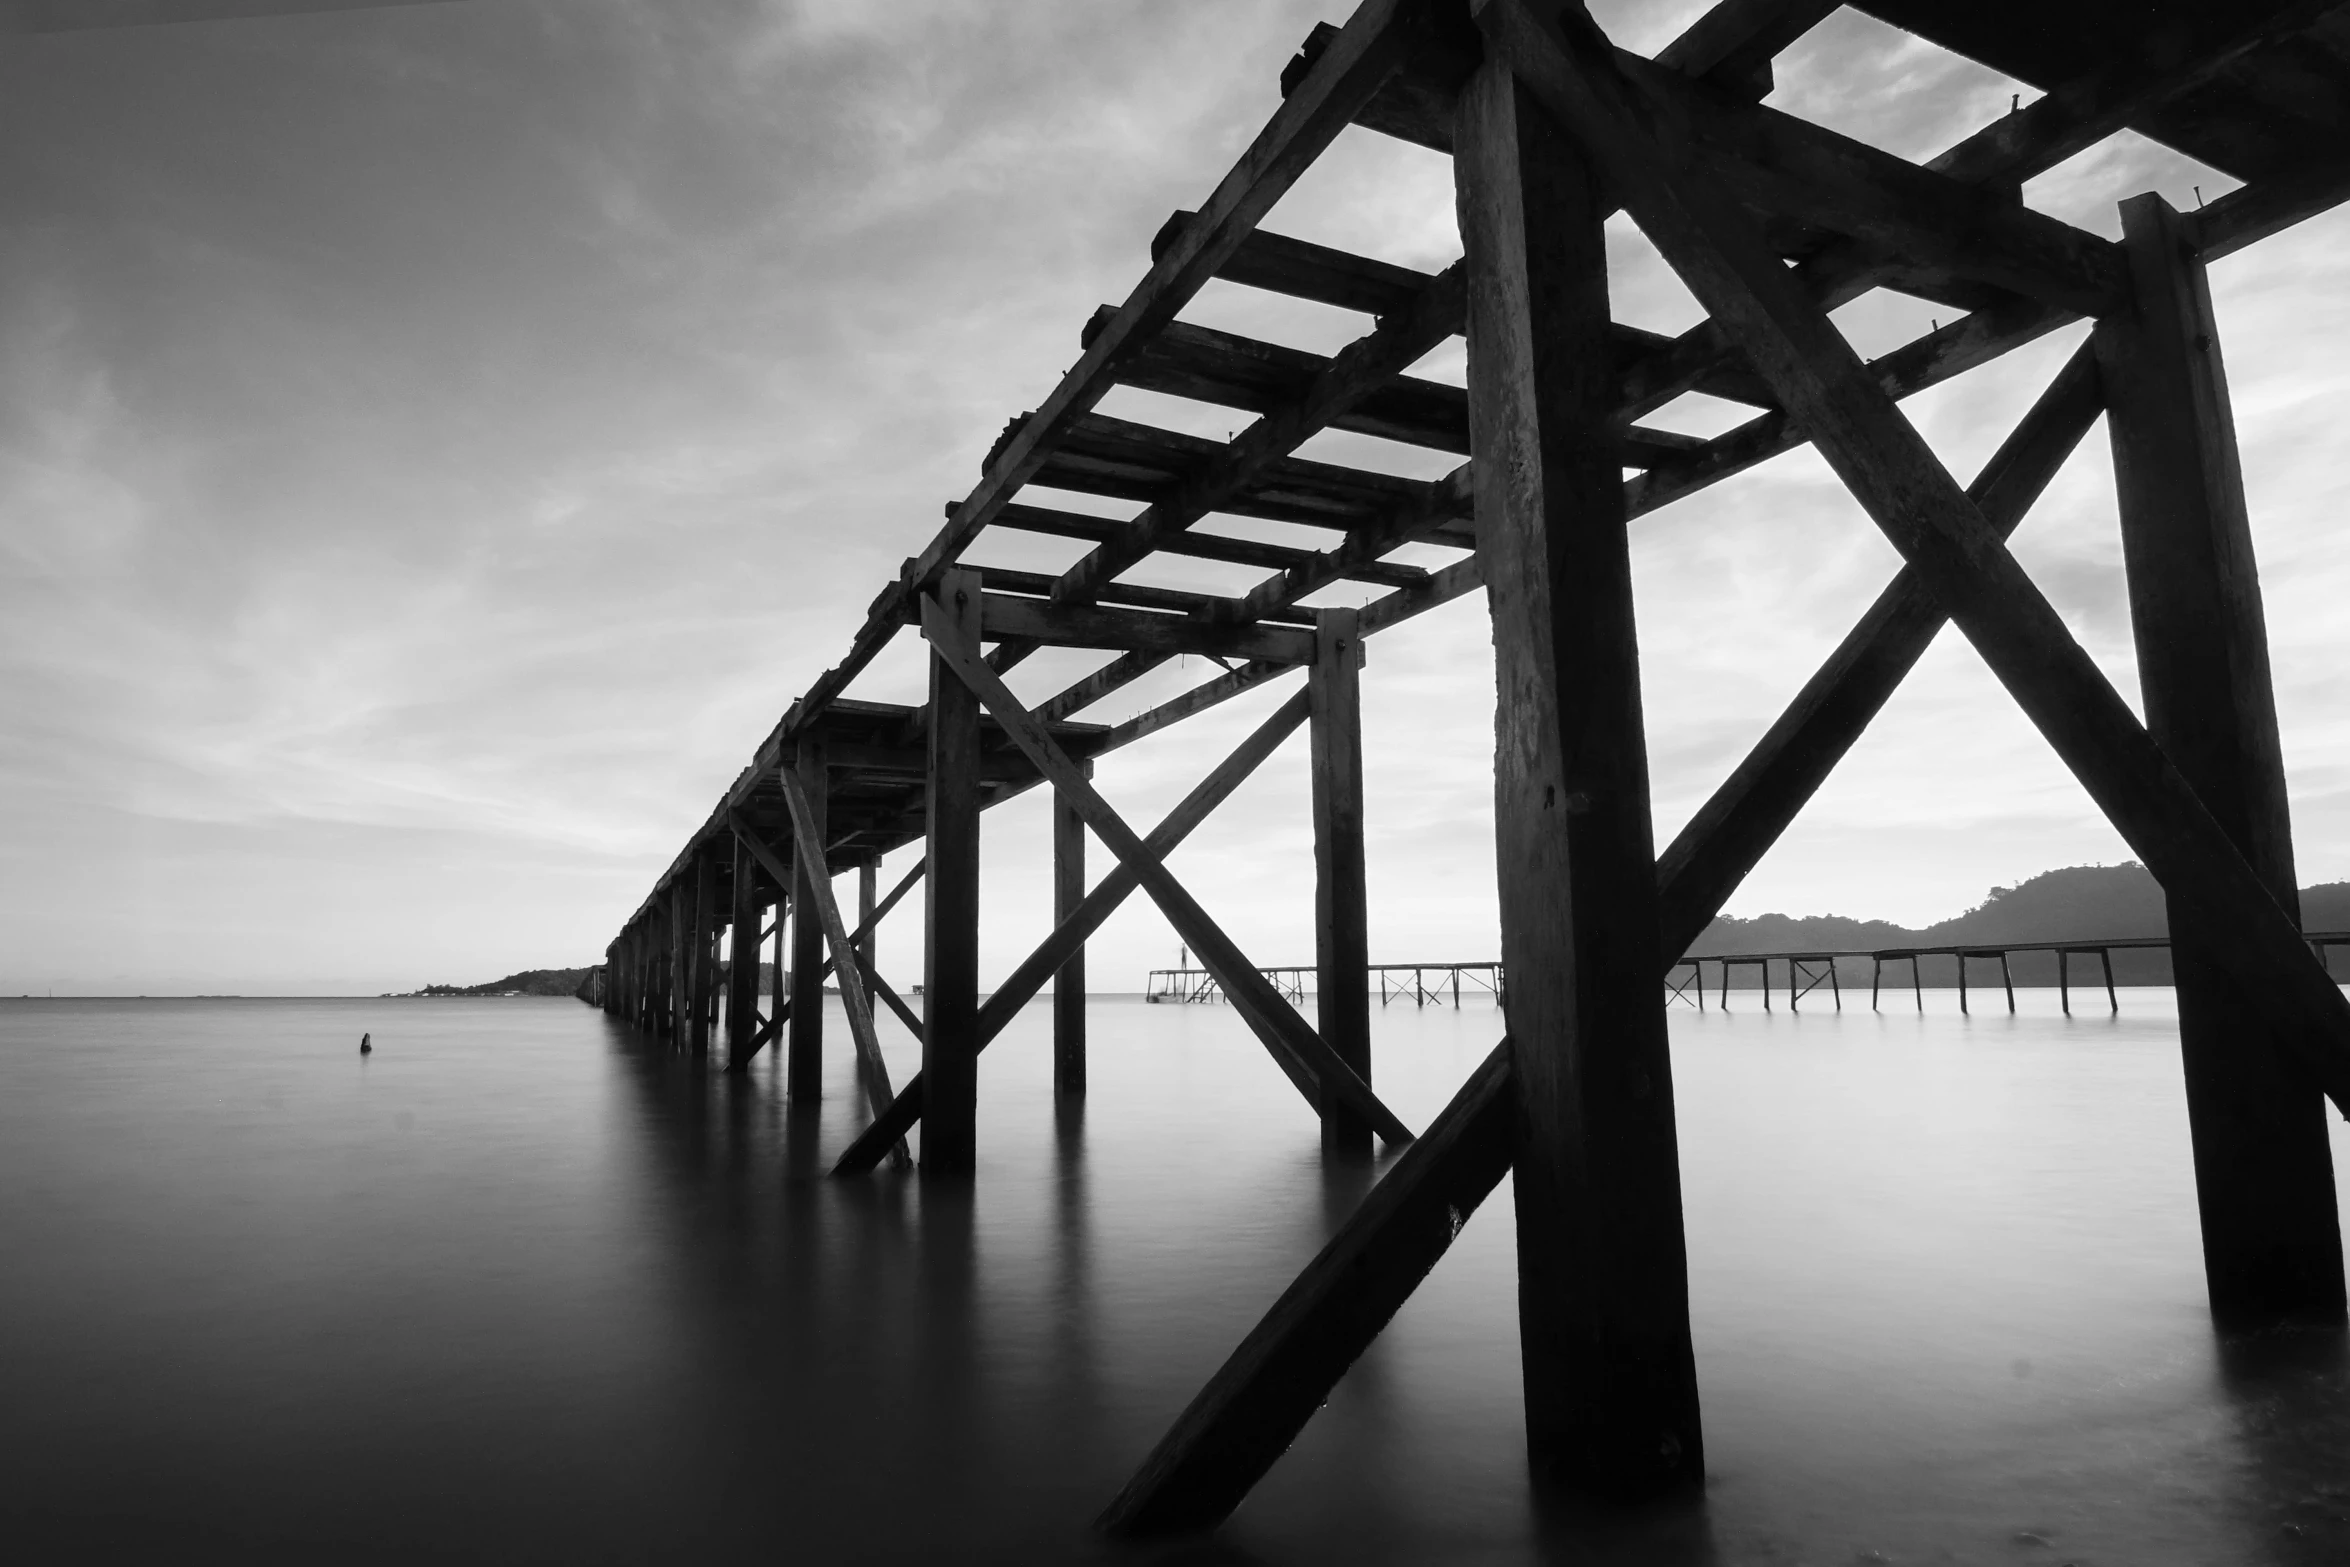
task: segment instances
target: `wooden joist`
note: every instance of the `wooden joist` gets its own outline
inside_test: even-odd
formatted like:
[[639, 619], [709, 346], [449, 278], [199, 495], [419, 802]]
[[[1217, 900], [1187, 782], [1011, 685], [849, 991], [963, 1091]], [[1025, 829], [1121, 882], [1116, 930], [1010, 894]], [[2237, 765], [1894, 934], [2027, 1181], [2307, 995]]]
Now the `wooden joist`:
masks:
[[[1307, 565], [1322, 557], [1316, 552], [1283, 545], [1201, 532], [1194, 529], [1158, 541], [1156, 553], [1284, 570]], [[994, 526], [1097, 543], [1109, 542], [1132, 523], [1021, 503], [1006, 507]], [[1350, 579], [1394, 587], [1409, 586], [1427, 577], [1424, 568], [1373, 560], [1355, 563], [1341, 575]], [[1105, 602], [1115, 602], [1107, 589], [1099, 595]], [[1002, 572], [994, 571], [993, 578], [1002, 580]]]
[[[1408, 308], [1432, 279], [1428, 273], [1256, 228], [1228, 253], [1215, 271], [1222, 280], [1378, 317]], [[1151, 255], [1155, 263], [1198, 218], [1195, 212], [1179, 210], [1168, 219], [1152, 240]], [[1098, 312], [1082, 334], [1089, 348], [1103, 327]]]
[[[1148, 502], [1163, 515], [1145, 528], [1152, 535], [1166, 527], [1167, 514], [1187, 513], [1183, 527], [1212, 511], [1343, 530], [1413, 490], [1414, 481], [1286, 455], [1251, 464], [1244, 479], [1236, 476], [1225, 444], [1105, 415], [1089, 414], [1071, 420], [1067, 435], [1034, 473], [1032, 483], [1081, 493]], [[1121, 571], [1149, 552], [1140, 536], [1131, 546], [1117, 551]]]
[[1263, 623], [1223, 623], [1184, 616], [1147, 613], [989, 592], [982, 599], [981, 634], [988, 639], [1020, 638], [1051, 645], [1141, 651], [1164, 657], [1193, 654], [1291, 664], [1312, 663], [1315, 637], [1311, 631]]
[[[1093, 596], [1100, 605], [1218, 619], [1231, 613], [1235, 600], [1214, 594], [1117, 581], [1106, 586]], [[1050, 574], [982, 565], [991, 589], [1038, 598], [1049, 597], [1058, 579]], [[1290, 608], [1261, 618], [1279, 624], [1308, 628], [1313, 624], [1312, 610]]]
[[[1435, 279], [1433, 275], [1260, 230], [1237, 252], [1221, 277], [1273, 291], [1382, 316], [1400, 309]], [[1204, 391], [1218, 381], [1232, 380], [1259, 397], [1271, 384], [1274, 368], [1252, 361], [1260, 347], [1282, 357], [1283, 368], [1300, 366], [1315, 356], [1285, 357], [1297, 353], [1177, 321], [1136, 351], [1136, 364], [1122, 365], [1118, 374], [1130, 384], [1216, 402]], [[1658, 356], [1674, 352], [1678, 339], [1622, 323], [1610, 324], [1611, 352], [1627, 382], [1626, 403], [1638, 403], [1627, 419], [1669, 400], [1669, 396], [1645, 401], [1640, 382], [1653, 377]], [[1751, 372], [1716, 355], [1670, 395], [1691, 389], [1760, 407], [1776, 406], [1774, 397]], [[1104, 319], [1099, 311], [1084, 331], [1089, 342]], [[1197, 392], [1179, 390], [1185, 378], [1196, 378]], [[1363, 404], [1345, 418], [1367, 417]], [[1255, 408], [1255, 403], [1235, 401], [1230, 406]], [[1356, 428], [1341, 418], [1333, 427]]]
[[[1263, 413], [1279, 409], [1328, 369], [1329, 361], [1320, 355], [1178, 321], [1120, 368], [1123, 383], [1158, 392]], [[1464, 456], [1469, 454], [1467, 396], [1464, 389], [1399, 375], [1333, 417], [1329, 427]], [[1704, 444], [1699, 438], [1633, 426], [1623, 432], [1624, 460], [1628, 466], [1651, 466]], [[1633, 352], [1647, 351], [1649, 335], [1644, 333]]]

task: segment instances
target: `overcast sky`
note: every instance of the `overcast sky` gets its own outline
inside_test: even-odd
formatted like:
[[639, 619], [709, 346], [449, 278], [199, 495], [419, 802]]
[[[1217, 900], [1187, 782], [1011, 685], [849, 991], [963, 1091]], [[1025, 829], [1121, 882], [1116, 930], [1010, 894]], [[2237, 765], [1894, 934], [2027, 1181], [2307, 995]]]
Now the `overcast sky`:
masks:
[[[1197, 204], [1278, 102], [1277, 73], [1327, 2], [464, 0], [460, 3], [0, 38], [0, 992], [375, 991], [591, 961], [791, 699], [843, 651], [870, 598], [970, 486], [1000, 425], [1050, 391], [1094, 305], [1127, 294], [1168, 211]], [[1670, 837], [1892, 573], [1891, 550], [1813, 458], [1799, 454], [1637, 524], [1642, 651], [1660, 844]], [[1732, 906], [1926, 921], [2040, 869], [2128, 854], [1962, 643], [1946, 634], [1875, 731]], [[2333, 435], [2350, 310], [2343, 220], [2325, 219], [2214, 272], [2263, 565], [2304, 881], [2350, 877], [2350, 733], [2337, 692], [2350, 568], [2330, 544], [2346, 462]], [[1492, 957], [1490, 651], [1481, 597], [1380, 638], [1365, 678], [1375, 959]], [[2012, 83], [1845, 15], [1783, 59], [1777, 103], [1923, 158], [2006, 106]], [[1310, 830], [1301, 742], [1293, 742], [1177, 859], [1180, 872], [1261, 962], [1311, 962]], [[1353, 130], [1267, 226], [1433, 269], [1459, 253], [1442, 159]], [[2095, 655], [2135, 699], [2102, 428], [2022, 530], [2018, 551]], [[2080, 338], [2077, 328], [1909, 407], [1964, 480]], [[2230, 182], [2126, 137], [2034, 184], [2034, 204], [2111, 235], [2117, 198], [2153, 188], [2188, 206]], [[1104, 791], [1146, 827], [1288, 688], [1283, 684], [1104, 764]], [[1045, 928], [1045, 802], [1033, 795], [989, 817], [988, 963], [1001, 974]], [[1215, 286], [1190, 315], [1327, 350], [1363, 323]], [[1618, 234], [1617, 315], [1672, 331], [1697, 312], [1628, 227]], [[1095, 944], [1095, 987], [1135, 990], [1174, 939], [1139, 899]], [[1872, 353], [1924, 327], [1936, 310], [1889, 301], [1846, 312], [1845, 328]], [[1603, 7], [1623, 43], [1656, 48], [1697, 6]], [[1111, 409], [1222, 435], [1230, 417], [1121, 393]], [[915, 698], [921, 669], [906, 638], [858, 694]], [[885, 970], [918, 977], [921, 924], [913, 908], [882, 936]], [[1363, 440], [1308, 448], [1423, 474], [1443, 467]], [[1088, 715], [1115, 721], [1202, 672], [1195, 662]], [[979, 558], [1058, 567], [1070, 550], [1008, 541]], [[1246, 579], [1206, 566], [1142, 579], [1236, 590]], [[1034, 696], [1077, 666], [1039, 659], [1019, 687]], [[1710, 432], [1717, 413], [1694, 405], [1658, 421]], [[1424, 372], [1458, 378], [1457, 345]]]

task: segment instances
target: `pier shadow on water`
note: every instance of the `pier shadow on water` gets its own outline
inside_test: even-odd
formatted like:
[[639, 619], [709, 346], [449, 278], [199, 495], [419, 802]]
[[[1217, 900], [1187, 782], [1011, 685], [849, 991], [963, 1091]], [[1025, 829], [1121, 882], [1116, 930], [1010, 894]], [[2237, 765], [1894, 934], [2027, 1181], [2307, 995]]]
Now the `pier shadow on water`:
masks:
[[[2174, 1046], [2159, 999], [2126, 996], [2122, 1018], [2062, 1019], [2027, 991], [2022, 1016], [1675, 1014], [1675, 1066], [1710, 1481], [1703, 1499], [1637, 1514], [1534, 1503], [1522, 1459], [1509, 1192], [1506, 1183], [1237, 1517], [1211, 1541], [1113, 1547], [1087, 1527], [1177, 1412], [1366, 1190], [1378, 1166], [1323, 1161], [1313, 1121], [1228, 1008], [1096, 1003], [1090, 1100], [1053, 1105], [1044, 1008], [1023, 1014], [984, 1060], [978, 1181], [945, 1187], [895, 1172], [836, 1182], [824, 1172], [865, 1120], [837, 1016], [825, 1098], [790, 1105], [768, 1060], [737, 1080], [664, 1052], [592, 1011], [562, 1002], [0, 1003], [0, 1523], [20, 1560], [1406, 1563], [2335, 1563], [2350, 1558], [2350, 1362], [2333, 1334], [2219, 1343], [2204, 1314]], [[1380, 1087], [1409, 1122], [1424, 1124], [1499, 1031], [1491, 1005], [1377, 1015]], [[900, 1082], [916, 1063], [903, 1036], [887, 1041]]]

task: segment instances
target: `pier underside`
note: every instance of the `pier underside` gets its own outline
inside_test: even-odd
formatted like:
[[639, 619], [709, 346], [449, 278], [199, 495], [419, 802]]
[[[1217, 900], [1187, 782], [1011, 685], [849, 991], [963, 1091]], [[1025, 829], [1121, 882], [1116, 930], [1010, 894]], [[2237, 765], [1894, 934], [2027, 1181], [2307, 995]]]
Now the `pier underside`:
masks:
[[[2210, 1305], [2223, 1327], [2343, 1321], [2345, 1288], [2324, 1102], [2350, 1112], [2350, 1007], [2303, 936], [2252, 534], [2206, 266], [2350, 195], [2350, 11], [2334, 4], [1873, 3], [1867, 13], [2002, 72], [2038, 94], [1927, 162], [1913, 162], [1768, 107], [1773, 58], [1837, 8], [1820, 0], [1725, 0], [1651, 60], [1618, 51], [1581, 9], [1549, 0], [1366, 0], [1344, 27], [1318, 29], [1283, 73], [1284, 104], [1202, 206], [1169, 219], [1132, 294], [1083, 318], [1081, 358], [1039, 406], [1011, 420], [940, 532], [880, 593], [845, 656], [791, 706], [607, 951], [607, 1006], [737, 1070], [780, 1038], [794, 1094], [817, 1091], [825, 976], [839, 984], [874, 1119], [836, 1163], [844, 1177], [919, 1155], [926, 1178], [969, 1179], [979, 1054], [1056, 975], [1056, 1085], [1084, 1093], [1082, 946], [1126, 896], [1147, 893], [1320, 1121], [1329, 1158], [1404, 1148], [1357, 1210], [1168, 1431], [1102, 1522], [1133, 1535], [1210, 1528], [1244, 1499], [1505, 1174], [1513, 1173], [1529, 1458], [1546, 1487], [1618, 1499], [1688, 1488], [1704, 1477], [1662, 982], [1947, 626], [1954, 624], [2168, 893]], [[1507, 1038], [1416, 1138], [1372, 1087], [1364, 881], [1359, 679], [1370, 637], [1482, 589], [1492, 620], [1498, 702], [1495, 789]], [[1817, 451], [1905, 562], [1782, 716], [1670, 845], [1653, 844], [1628, 535], [1647, 513], [1806, 444]], [[1317, 1020], [1312, 1022], [1165, 867], [1167, 854], [1298, 728], [1313, 744]], [[1349, 126], [1408, 140], [1452, 157], [1464, 255], [1433, 275], [1299, 241], [1257, 225]], [[2080, 647], [2004, 543], [2101, 416], [2113, 450], [2145, 722]], [[1056, 797], [1057, 929], [982, 1003], [976, 957], [980, 813], [1041, 784]], [[2079, 321], [2094, 327], [1970, 483], [1951, 475], [1900, 402]], [[1259, 687], [1284, 682], [1289, 695], [1155, 828], [1125, 822], [1088, 781], [1094, 760]], [[2242, 183], [2192, 213], [2122, 190], [2117, 242], [2032, 210], [2022, 185], [2127, 130]], [[1362, 334], [1327, 357], [1177, 319], [1212, 279], [1353, 312]], [[1673, 338], [1612, 320], [1603, 225], [1622, 209], [1708, 312]], [[1879, 288], [1943, 307], [1931, 332], [1864, 361], [1828, 313]], [[1322, 431], [1352, 432], [1463, 460], [1441, 479], [1414, 480], [1295, 455]], [[873, 967], [870, 930], [917, 887], [927, 906], [920, 1008]], [[1225, 409], [1245, 426], [1219, 442], [1098, 412], [1120, 385]], [[917, 708], [845, 695], [887, 644], [909, 633], [927, 643], [932, 696]], [[1189, 654], [1217, 674], [1119, 725], [1082, 721], [1105, 698]], [[973, 546], [1005, 531], [1072, 541], [1084, 552], [1058, 574], [985, 567]], [[1107, 660], [1063, 689], [1024, 703], [1004, 677], [1042, 648], [1097, 649]], [[1148, 586], [1149, 563], [1174, 556], [1262, 570], [1244, 594]], [[790, 993], [760, 1018], [755, 983], [718, 994], [720, 944], [753, 961], [771, 935]], [[1690, 391], [1743, 406], [1745, 421], [1708, 440], [1643, 422]], [[874, 1036], [879, 1005], [922, 1038], [922, 1071], [893, 1087]], [[1465, 388], [1411, 373], [1453, 337], [1467, 338]], [[920, 839], [924, 861], [886, 892], [872, 867]], [[1086, 835], [1107, 850], [1106, 875], [1085, 887]], [[862, 892], [852, 919], [831, 890], [851, 870]], [[1312, 602], [1351, 584], [1360, 608]]]

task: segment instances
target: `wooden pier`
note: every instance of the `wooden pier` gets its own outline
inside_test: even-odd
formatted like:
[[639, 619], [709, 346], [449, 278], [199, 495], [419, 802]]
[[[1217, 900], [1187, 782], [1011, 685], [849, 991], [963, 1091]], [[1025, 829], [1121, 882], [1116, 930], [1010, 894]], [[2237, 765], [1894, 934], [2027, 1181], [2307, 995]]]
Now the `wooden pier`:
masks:
[[[1055, 1082], [1067, 1097], [1086, 1091], [1082, 949], [1111, 909], [1145, 891], [1298, 1092], [1332, 1159], [1403, 1149], [1355, 1212], [1173, 1424], [1101, 1521], [1128, 1535], [1210, 1528], [1246, 1497], [1505, 1174], [1514, 1174], [1525, 1432], [1537, 1487], [1613, 1499], [1695, 1490], [1704, 1474], [1662, 978], [1856, 741], [1945, 624], [1955, 625], [2168, 892], [2206, 1273], [2214, 1318], [2227, 1327], [2344, 1320], [2344, 1276], [2323, 1101], [2350, 1108], [2350, 1006], [2303, 940], [2260, 597], [2208, 264], [2335, 204], [2350, 188], [2350, 18], [2306, 0], [1871, 0], [1870, 14], [2000, 70], [2040, 94], [1921, 164], [1765, 106], [1775, 56], [1835, 8], [1822, 0], [1724, 0], [1651, 60], [1618, 51], [1582, 11], [1558, 0], [1365, 0], [1343, 27], [1318, 29], [1283, 74], [1284, 101], [1220, 184], [1161, 230], [1122, 304], [1072, 311], [1074, 368], [1005, 430], [943, 528], [881, 589], [844, 656], [793, 703], [611, 942], [605, 1000], [618, 1015], [736, 1073], [773, 1043], [795, 1102], [820, 1092], [824, 974], [835, 973], [872, 1123], [835, 1162], [844, 1178], [919, 1154], [923, 1180], [971, 1179], [980, 1056], [1022, 1004], [1054, 983]], [[1373, 1087], [1358, 683], [1371, 637], [1483, 589], [1498, 691], [1494, 794], [1507, 1035], [1416, 1140]], [[1636, 519], [1808, 443], [1905, 562], [1786, 712], [1661, 856], [1653, 844], [1628, 543]], [[1245, 955], [1166, 866], [1167, 855], [1290, 734], [1311, 746], [1317, 1026]], [[1431, 275], [1260, 228], [1276, 202], [1350, 126], [1408, 140], [1452, 159], [1464, 258]], [[2004, 542], [2100, 416], [2112, 443], [2145, 723], [2075, 639]], [[980, 814], [1042, 785], [1053, 794], [1057, 927], [982, 1004]], [[2080, 321], [2094, 327], [1971, 484], [1954, 477], [1901, 411], [1901, 401]], [[2122, 190], [2118, 242], [2034, 211], [2024, 183], [2127, 129], [2243, 183], [2193, 212]], [[1091, 764], [1219, 704], [1246, 698], [1268, 706], [1254, 733], [1154, 829], [1131, 826], [1090, 785]], [[1360, 335], [1328, 357], [1178, 319], [1211, 280], [1354, 314]], [[1613, 321], [1603, 225], [1621, 206], [1708, 314], [1675, 337]], [[1933, 330], [1864, 362], [1828, 313], [1879, 288], [1942, 307]], [[1329, 429], [1472, 459], [1428, 482], [1295, 455]], [[1193, 399], [1246, 421], [1228, 441], [1208, 440], [1097, 411], [1117, 385]], [[1086, 721], [1100, 701], [1185, 653], [1218, 660], [1223, 672], [1119, 725]], [[872, 932], [919, 884], [924, 906], [920, 1013], [880, 972]], [[852, 682], [909, 631], [928, 644], [929, 696], [918, 706], [857, 700]], [[1154, 559], [1236, 562], [1267, 574], [1248, 592], [1221, 596], [1150, 584]], [[1101, 665], [1063, 689], [1021, 699], [1005, 678], [1042, 647], [1098, 649]], [[1007, 532], [1067, 542], [1075, 561], [1058, 573], [990, 567], [974, 549]], [[1693, 390], [1750, 411], [1710, 440], [1643, 421]], [[885, 1013], [921, 1039], [921, 1070], [893, 1084], [875, 1033]], [[759, 1014], [754, 958], [770, 940], [797, 997]], [[1408, 373], [1430, 351], [1466, 335], [1466, 389]], [[923, 862], [885, 892], [876, 861], [919, 841]], [[1087, 887], [1087, 840], [1108, 851], [1108, 872]]]
[[[1451, 1004], [1458, 1008], [1465, 993], [1482, 993], [1500, 1000], [1503, 990], [1502, 964], [1488, 961], [1372, 964], [1363, 969], [1377, 980], [1381, 1006], [1409, 994], [1416, 1007], [1444, 1001], [1448, 988]], [[1148, 971], [1144, 996], [1145, 1002], [1207, 1002], [1224, 999], [1214, 973], [1205, 969], [1175, 968]], [[1316, 969], [1295, 966], [1257, 970], [1291, 1000], [1302, 1002], [1309, 991], [1309, 976], [1318, 976]], [[1398, 976], [1409, 976], [1408, 986]]]
[[[1907, 964], [1917, 1010], [1923, 1012], [1923, 961], [1934, 957], [1952, 961], [1961, 1013], [1969, 1012], [1969, 963], [1997, 962], [2009, 1013], [2016, 1012], [2011, 958], [2018, 954], [2045, 953], [2056, 957], [2061, 1010], [2070, 1016], [2073, 961], [2095, 958], [2111, 1012], [2120, 1011], [2111, 958], [2114, 951], [2171, 951], [2174, 945], [2168, 936], [2052, 942], [2032, 941], [1873, 949], [1686, 955], [1666, 971], [1667, 1002], [1705, 1008], [1704, 964], [1716, 964], [1721, 1008], [1727, 1010], [1732, 970], [1757, 969], [1764, 1010], [1771, 1010], [1772, 964], [1784, 970], [1789, 1010], [1799, 1010], [1801, 999], [1826, 985], [1841, 1011], [1840, 962], [1870, 963], [1870, 1009], [1878, 1010], [1885, 964]], [[2330, 972], [2330, 950], [2350, 946], [2350, 932], [2312, 932], [2302, 936], [2322, 968]]]

